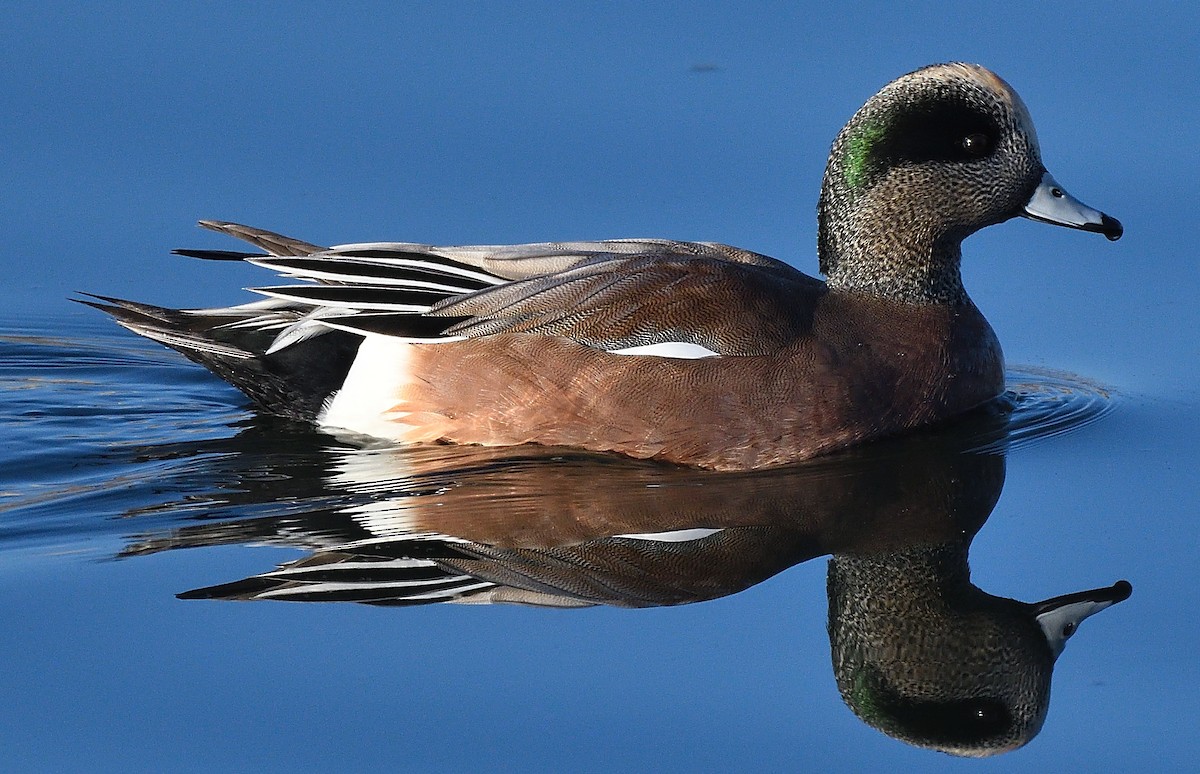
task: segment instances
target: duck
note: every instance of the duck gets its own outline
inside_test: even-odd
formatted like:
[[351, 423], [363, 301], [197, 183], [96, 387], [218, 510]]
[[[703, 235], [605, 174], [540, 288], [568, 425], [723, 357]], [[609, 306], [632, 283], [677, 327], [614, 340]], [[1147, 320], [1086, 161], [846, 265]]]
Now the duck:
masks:
[[1121, 222], [1073, 198], [1045, 168], [1030, 113], [1013, 87], [982, 65], [952, 63], [927, 66], [888, 83], [854, 114], [833, 141], [819, 194], [817, 255], [822, 281], [767, 255], [723, 244], [662, 239], [625, 239], [504, 245], [441, 246], [401, 242], [366, 242], [324, 247], [238, 223], [204, 220], [200, 226], [247, 241], [256, 251], [175, 250], [199, 259], [243, 261], [280, 274], [285, 283], [253, 289], [262, 299], [225, 308], [174, 309], [87, 293], [80, 301], [110, 313], [121, 326], [181, 352], [239, 388], [260, 411], [309, 422], [334, 435], [403, 444], [540, 445], [569, 447], [715, 470], [750, 470], [792, 464], [957, 417], [998, 398], [1004, 391], [1004, 359], [997, 337], [962, 285], [960, 244], [971, 233], [1018, 216], [1120, 239]]

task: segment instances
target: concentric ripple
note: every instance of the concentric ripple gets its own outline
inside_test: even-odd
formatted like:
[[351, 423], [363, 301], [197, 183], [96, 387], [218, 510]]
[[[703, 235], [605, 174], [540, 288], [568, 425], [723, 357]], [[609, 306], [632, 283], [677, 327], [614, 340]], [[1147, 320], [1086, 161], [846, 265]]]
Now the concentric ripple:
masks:
[[1039, 441], [1079, 430], [1099, 420], [1115, 408], [1116, 403], [1114, 395], [1110, 389], [1079, 376], [1065, 372], [1024, 366], [1009, 367], [1006, 379], [1007, 390], [1003, 400], [1010, 411], [1004, 437], [984, 445], [982, 451], [1014, 450]]

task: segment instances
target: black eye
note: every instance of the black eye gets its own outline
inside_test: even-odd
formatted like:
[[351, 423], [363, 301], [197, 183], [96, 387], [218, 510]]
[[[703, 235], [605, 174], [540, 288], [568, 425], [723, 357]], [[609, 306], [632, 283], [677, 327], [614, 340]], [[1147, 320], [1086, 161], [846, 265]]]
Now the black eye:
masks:
[[1076, 630], [1076, 624], [1072, 622], [1065, 624], [1062, 630], [1062, 635], [1064, 639], [1070, 637]]
[[978, 158], [987, 154], [991, 148], [990, 138], [986, 134], [980, 133], [972, 133], [962, 138], [961, 145], [963, 149], [968, 155]]

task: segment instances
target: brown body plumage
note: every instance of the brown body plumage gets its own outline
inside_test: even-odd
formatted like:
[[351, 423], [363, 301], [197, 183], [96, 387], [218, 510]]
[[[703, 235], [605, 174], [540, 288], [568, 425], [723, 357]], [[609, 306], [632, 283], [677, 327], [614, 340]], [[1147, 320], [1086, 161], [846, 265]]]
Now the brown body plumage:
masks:
[[727, 358], [679, 359], [615, 355], [583, 346], [565, 338], [516, 333], [435, 345], [414, 344], [408, 380], [398, 393], [397, 420], [413, 427], [402, 436], [405, 440], [508, 445], [530, 442], [611, 451], [720, 469], [746, 469], [790, 463], [871, 438], [921, 426], [970, 409], [997, 396], [1003, 390], [1003, 364], [999, 346], [988, 323], [974, 306], [908, 305], [829, 292], [814, 301], [811, 328], [776, 353], [729, 362]]

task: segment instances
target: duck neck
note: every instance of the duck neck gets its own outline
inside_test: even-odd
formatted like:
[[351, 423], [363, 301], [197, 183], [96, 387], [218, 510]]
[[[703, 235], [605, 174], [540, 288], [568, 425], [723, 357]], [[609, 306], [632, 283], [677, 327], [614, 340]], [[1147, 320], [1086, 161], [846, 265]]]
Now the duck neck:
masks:
[[828, 585], [832, 616], [845, 617], [878, 615], [883, 613], [905, 615], [920, 607], [927, 615], [944, 616], [979, 592], [971, 583], [965, 541], [935, 546], [917, 546], [886, 554], [861, 556], [845, 554], [834, 554], [829, 562]]
[[864, 293], [904, 303], [958, 305], [969, 303], [969, 298], [963, 286], [961, 274], [961, 247], [959, 241], [908, 239], [901, 233], [885, 239], [871, 236], [839, 242], [835, 256], [822, 255], [821, 261], [827, 272], [827, 283], [831, 289]]

